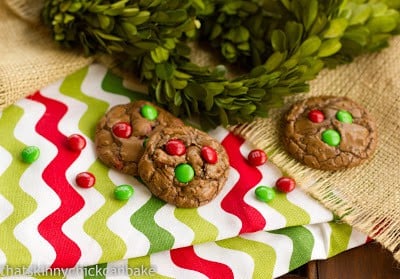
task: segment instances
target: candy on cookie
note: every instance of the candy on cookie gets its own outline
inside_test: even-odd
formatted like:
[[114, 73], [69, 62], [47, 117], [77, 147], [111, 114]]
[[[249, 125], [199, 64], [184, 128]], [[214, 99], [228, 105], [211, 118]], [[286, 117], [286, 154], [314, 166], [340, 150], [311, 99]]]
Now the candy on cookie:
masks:
[[95, 137], [95, 141], [96, 151], [99, 159], [106, 165], [124, 173], [136, 176], [138, 173], [137, 167], [139, 161], [143, 154], [145, 142], [147, 138], [158, 129], [166, 126], [183, 125], [183, 122], [168, 112], [147, 101], [138, 101], [127, 104], [118, 105], [111, 108], [100, 120], [97, 126]]
[[297, 160], [312, 168], [332, 171], [345, 169], [350, 167], [354, 167], [369, 159], [373, 154], [376, 148], [377, 142], [377, 135], [375, 123], [368, 112], [363, 107], [346, 97], [322, 96], [320, 97], [314, 97], [297, 102], [292, 107], [284, 117], [283, 124], [282, 142], [287, 151]]
[[152, 135], [147, 142], [145, 151], [143, 156], [139, 163], [139, 175], [151, 192], [157, 197], [178, 207], [191, 208], [198, 207], [207, 203], [214, 199], [221, 190], [226, 182], [229, 170], [229, 160], [226, 152], [224, 148], [218, 141], [207, 134], [194, 128], [186, 126], [175, 126], [162, 129]]

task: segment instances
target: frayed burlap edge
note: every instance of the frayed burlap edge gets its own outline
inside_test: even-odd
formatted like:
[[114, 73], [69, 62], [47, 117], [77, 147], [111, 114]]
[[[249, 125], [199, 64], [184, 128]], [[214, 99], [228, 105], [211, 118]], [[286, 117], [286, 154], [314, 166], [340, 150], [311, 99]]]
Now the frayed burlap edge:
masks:
[[346, 96], [360, 103], [370, 111], [376, 120], [378, 129], [378, 149], [369, 161], [360, 166], [343, 171], [333, 172], [314, 170], [299, 163], [289, 156], [280, 142], [281, 117], [288, 107], [272, 112], [269, 119], [258, 119], [251, 123], [237, 126], [231, 128], [235, 133], [240, 135], [268, 153], [269, 159], [275, 164], [286, 174], [295, 178], [301, 188], [339, 216], [342, 220], [376, 240], [393, 253], [396, 260], [400, 264], [400, 159], [400, 58], [400, 38], [395, 38], [391, 43], [391, 47], [378, 54], [368, 55], [349, 65], [343, 66], [335, 70], [325, 70], [320, 75], [311, 85], [312, 91], [308, 94], [302, 94], [295, 98], [288, 100], [288, 105], [296, 100], [312, 96], [325, 95]]

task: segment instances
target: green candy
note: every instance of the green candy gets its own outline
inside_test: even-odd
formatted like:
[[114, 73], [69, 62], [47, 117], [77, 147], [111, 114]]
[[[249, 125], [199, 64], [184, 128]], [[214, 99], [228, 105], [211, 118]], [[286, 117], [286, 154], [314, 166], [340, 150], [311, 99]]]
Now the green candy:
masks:
[[175, 176], [178, 181], [182, 183], [187, 183], [191, 181], [193, 179], [194, 175], [194, 170], [192, 166], [188, 164], [179, 164], [175, 169]]
[[117, 186], [114, 190], [114, 195], [117, 200], [119, 200], [123, 201], [127, 200], [134, 194], [134, 190], [132, 186], [131, 185], [123, 184], [124, 185]]
[[266, 186], [258, 186], [255, 190], [255, 194], [257, 198], [258, 199], [267, 203], [271, 201], [275, 198], [276, 194], [274, 190], [274, 189], [271, 188]]
[[145, 118], [151, 121], [156, 119], [158, 117], [158, 113], [155, 107], [154, 107], [150, 105], [146, 104], [142, 106], [141, 111], [141, 115]]
[[353, 118], [350, 112], [349, 112], [345, 110], [339, 110], [336, 114], [336, 119], [340, 121], [341, 122], [346, 123], [350, 123], [350, 125], [353, 121]]
[[22, 160], [26, 163], [30, 163], [29, 164], [34, 162], [39, 158], [40, 154], [40, 150], [38, 147], [34, 146], [26, 146], [21, 153]]
[[329, 145], [330, 146], [337, 146], [340, 144], [341, 138], [341, 137], [338, 131], [332, 129], [328, 129], [322, 133], [322, 141]]

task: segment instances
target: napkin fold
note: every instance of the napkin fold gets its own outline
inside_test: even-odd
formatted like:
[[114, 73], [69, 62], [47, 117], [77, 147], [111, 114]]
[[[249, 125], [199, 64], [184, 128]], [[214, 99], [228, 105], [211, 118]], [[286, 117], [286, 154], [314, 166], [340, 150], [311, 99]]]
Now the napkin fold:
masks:
[[[91, 270], [102, 270], [112, 279], [114, 269], [122, 264], [126, 273], [140, 270], [147, 267], [145, 276], [152, 269], [157, 275], [181, 278], [273, 278], [294, 269], [312, 259], [325, 258], [366, 242], [366, 236], [345, 225], [334, 222], [333, 214], [299, 189], [288, 194], [278, 193], [273, 201], [267, 204], [256, 199], [254, 192], [256, 187], [262, 185], [272, 187], [283, 173], [270, 162], [256, 168], [247, 164], [247, 154], [255, 147], [220, 126], [209, 134], [220, 141], [229, 155], [231, 167], [227, 183], [215, 200], [200, 208], [190, 209], [177, 208], [152, 196], [148, 189], [133, 177], [108, 168], [97, 159], [93, 141], [97, 122], [111, 106], [147, 98], [146, 94], [130, 90], [121, 78], [114, 75], [101, 65], [94, 64], [78, 71], [20, 101], [0, 112], [0, 274], [6, 275], [39, 273], [56, 271], [69, 271], [74, 278], [83, 278]], [[87, 142], [86, 148], [79, 153], [68, 150], [65, 145], [66, 137], [76, 133], [83, 135]], [[134, 196], [126, 203], [113, 199], [113, 188], [122, 184], [131, 184], [135, 190]], [[22, 148], [32, 145], [39, 147], [41, 152], [40, 158], [31, 165], [23, 163], [19, 157]], [[89, 171], [97, 177], [95, 187], [88, 189], [79, 188], [75, 183], [75, 176], [82, 171]]]

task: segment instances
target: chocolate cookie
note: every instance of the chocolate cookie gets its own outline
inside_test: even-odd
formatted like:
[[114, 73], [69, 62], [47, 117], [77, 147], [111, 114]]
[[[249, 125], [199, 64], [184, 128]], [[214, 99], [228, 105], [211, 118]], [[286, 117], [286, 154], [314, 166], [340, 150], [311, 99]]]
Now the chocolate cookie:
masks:
[[178, 207], [184, 207], [189, 208], [198, 207], [211, 201], [222, 189], [227, 179], [229, 170], [229, 160], [225, 150], [221, 144], [207, 134], [199, 130], [186, 126], [187, 127], [169, 127], [161, 130], [150, 137], [146, 145], [145, 153], [139, 163], [139, 173], [141, 178], [153, 194], [161, 199]]
[[96, 151], [99, 158], [103, 163], [124, 173], [136, 176], [138, 173], [137, 169], [138, 163], [144, 151], [143, 142], [146, 138], [158, 129], [167, 125], [183, 125], [182, 121], [172, 115], [164, 110], [146, 101], [137, 101], [127, 104], [114, 106], [102, 117], [97, 126], [95, 140]]
[[324, 96], [320, 97], [313, 97], [296, 103], [284, 117], [283, 121], [284, 127], [282, 140], [285, 147], [290, 154], [296, 159], [310, 167], [325, 170], [339, 170], [351, 167], [357, 166], [371, 157], [376, 148], [377, 140], [376, 125], [367, 111], [362, 107], [353, 101], [345, 97], [337, 97]]

